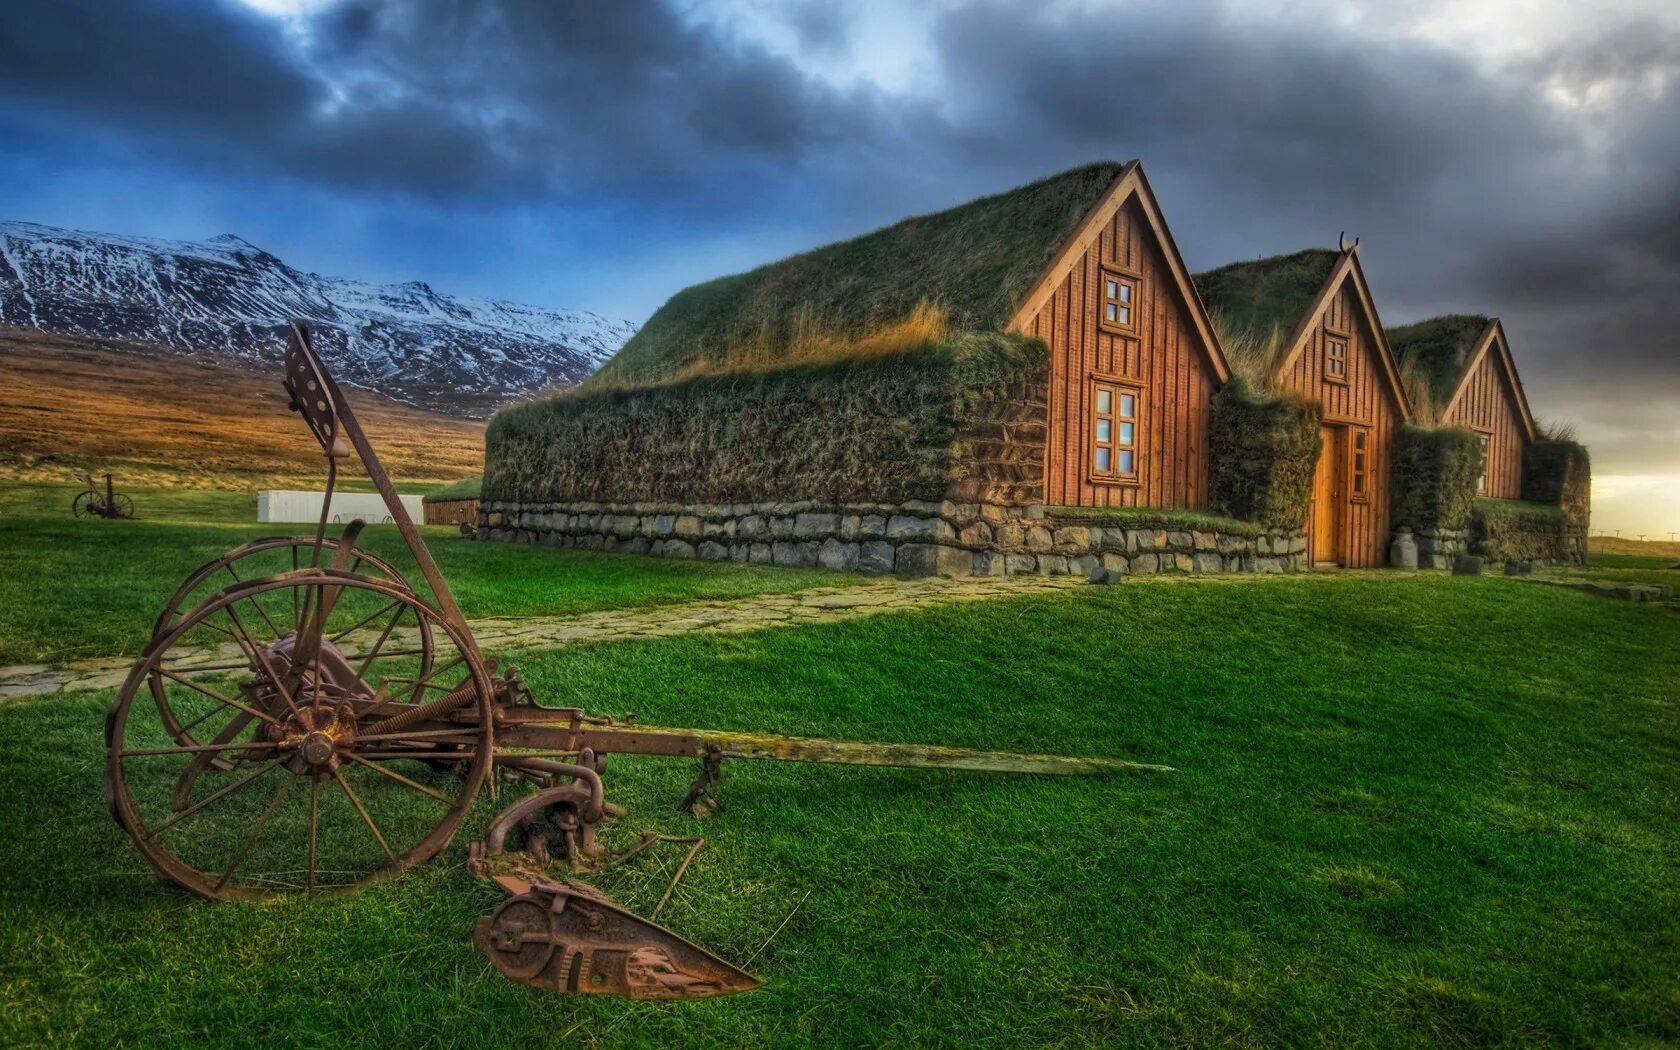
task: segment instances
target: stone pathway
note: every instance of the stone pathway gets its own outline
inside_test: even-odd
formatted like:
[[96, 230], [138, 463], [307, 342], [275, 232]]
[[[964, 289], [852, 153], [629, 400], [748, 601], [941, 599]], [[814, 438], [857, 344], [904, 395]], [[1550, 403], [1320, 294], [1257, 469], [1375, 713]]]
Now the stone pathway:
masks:
[[[984, 600], [1001, 596], [1076, 588], [1085, 583], [1078, 577], [1011, 576], [987, 578], [888, 579], [854, 587], [822, 588], [787, 594], [769, 594], [729, 601], [690, 603], [595, 612], [554, 619], [488, 619], [469, 622], [482, 651], [489, 654], [552, 649], [572, 644], [696, 633], [726, 633], [839, 621], [941, 604]], [[136, 659], [132, 656], [91, 659], [59, 665], [37, 664], [0, 667], [0, 704], [21, 699], [120, 687]], [[240, 656], [237, 647], [231, 643], [194, 650], [176, 650], [170, 666], [189, 671], [194, 664], [224, 663]], [[392, 645], [404, 640], [404, 631], [394, 632]], [[354, 635], [343, 647], [354, 653]]]

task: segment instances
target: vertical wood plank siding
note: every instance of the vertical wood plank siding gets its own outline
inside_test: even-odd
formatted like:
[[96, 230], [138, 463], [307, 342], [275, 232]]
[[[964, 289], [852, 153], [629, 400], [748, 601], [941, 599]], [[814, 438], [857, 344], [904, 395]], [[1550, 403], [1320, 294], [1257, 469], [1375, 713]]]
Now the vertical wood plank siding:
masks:
[[1466, 380], [1462, 392], [1442, 423], [1467, 427], [1489, 435], [1486, 496], [1502, 499], [1518, 499], [1521, 492], [1521, 466], [1525, 437], [1511, 383], [1496, 348], [1490, 348], [1474, 371]]
[[[1049, 429], [1044, 500], [1051, 505], [1205, 508], [1207, 495], [1206, 438], [1215, 380], [1190, 317], [1140, 207], [1132, 199], [1122, 206], [1025, 330], [1044, 339], [1051, 349]], [[1135, 483], [1092, 482], [1088, 393], [1094, 376], [1139, 388], [1138, 477]], [[1099, 324], [1103, 266], [1107, 265], [1137, 275], [1136, 336], [1107, 331]]]
[[[1368, 473], [1369, 500], [1345, 503], [1343, 509], [1344, 563], [1350, 567], [1379, 567], [1387, 564], [1391, 456], [1396, 428], [1400, 417], [1399, 407], [1386, 381], [1376, 342], [1350, 276], [1346, 277], [1284, 377], [1284, 384], [1323, 405], [1326, 423], [1368, 427], [1370, 434]], [[1323, 366], [1327, 329], [1347, 338], [1347, 383], [1325, 380]]]

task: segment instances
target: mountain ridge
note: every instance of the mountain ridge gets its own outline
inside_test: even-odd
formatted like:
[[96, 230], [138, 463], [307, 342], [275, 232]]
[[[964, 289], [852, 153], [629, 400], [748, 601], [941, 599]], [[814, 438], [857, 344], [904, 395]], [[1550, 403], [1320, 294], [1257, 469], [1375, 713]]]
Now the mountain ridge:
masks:
[[311, 321], [318, 345], [339, 379], [409, 404], [471, 417], [486, 415], [500, 404], [585, 379], [635, 331], [635, 324], [580, 310], [547, 309], [499, 299], [454, 296], [435, 291], [426, 281], [380, 284], [298, 270], [236, 234], [226, 233], [197, 242], [67, 229], [22, 221], [0, 220], [0, 323], [62, 334], [108, 338], [260, 363], [275, 359], [287, 322], [295, 318]]

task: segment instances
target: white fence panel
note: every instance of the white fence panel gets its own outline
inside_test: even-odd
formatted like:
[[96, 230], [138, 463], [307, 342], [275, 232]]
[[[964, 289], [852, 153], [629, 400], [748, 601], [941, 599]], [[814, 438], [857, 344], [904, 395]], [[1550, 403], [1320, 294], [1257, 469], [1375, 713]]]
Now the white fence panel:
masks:
[[[319, 521], [325, 492], [292, 490], [260, 490], [258, 494], [257, 522], [262, 523], [313, 523]], [[356, 518], [361, 518], [371, 524], [388, 522], [391, 516], [382, 498], [376, 493], [335, 492], [328, 517], [329, 522], [346, 523]], [[401, 495], [400, 499], [413, 520], [417, 522], [423, 520], [422, 496], [417, 495]]]

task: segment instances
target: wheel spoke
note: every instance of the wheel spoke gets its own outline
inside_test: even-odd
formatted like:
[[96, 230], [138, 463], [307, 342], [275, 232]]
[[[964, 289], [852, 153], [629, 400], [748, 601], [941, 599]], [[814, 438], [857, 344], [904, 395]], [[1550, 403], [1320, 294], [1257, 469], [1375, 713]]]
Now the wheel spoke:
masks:
[[322, 777], [317, 773], [311, 773], [311, 782], [309, 812], [308, 847], [306, 889], [310, 890], [314, 888], [316, 872], [318, 810], [320, 788]]
[[341, 641], [344, 637], [392, 609], [404, 605], [400, 599], [396, 599], [389, 603], [350, 627], [330, 636], [327, 640], [335, 644]]
[[119, 752], [119, 756], [124, 758], [187, 754], [195, 754], [242, 750], [255, 751], [273, 751], [280, 747], [278, 743], [263, 741], [243, 741], [235, 742], [185, 745], [166, 748], [148, 748], [124, 750]]
[[[273, 631], [277, 638], [284, 636], [284, 632], [277, 626], [264, 608], [256, 601], [255, 596], [246, 596], [245, 600], [255, 607], [271, 631]], [[223, 567], [233, 578], [236, 584], [243, 583], [243, 579], [233, 569], [231, 563], [224, 563]]]
[[282, 782], [274, 797], [254, 825], [241, 847], [214, 885], [215, 890], [220, 891], [226, 884], [256, 845], [264, 831], [288, 795], [295, 778], [287, 777]]
[[300, 712], [288, 688], [276, 673], [265, 652], [257, 647], [233, 607], [229, 605], [224, 609], [250, 646], [249, 652], [267, 675], [294, 716], [300, 716]]
[[444, 738], [457, 738], [446, 742], [471, 743], [474, 731], [471, 727], [464, 726], [459, 729], [421, 731], [411, 732], [407, 731], [356, 737], [357, 744], [378, 741], [394, 741], [423, 740], [440, 741]]
[[338, 769], [333, 769], [332, 774], [351, 802], [393, 865], [398, 864], [398, 858], [391, 850], [384, 837], [370, 816], [359, 798], [350, 786], [347, 780]]
[[[358, 666], [356, 672], [359, 677], [365, 678], [369, 667], [378, 656], [387, 641], [407, 610], [407, 606], [402, 606], [391, 620], [387, 623], [375, 644], [369, 651]], [[403, 654], [387, 654], [391, 656], [397, 656]]]
[[160, 834], [208, 806], [230, 795], [251, 783], [279, 765], [281, 760], [277, 758], [265, 764], [244, 778], [220, 789], [196, 803], [182, 810], [167, 820], [145, 833], [146, 837], [156, 839]]
[[347, 752], [345, 757], [361, 765], [371, 769], [395, 780], [415, 790], [430, 796], [450, 806], [454, 805], [454, 800], [433, 789], [419, 783], [409, 778], [352, 753]]
[[[203, 694], [224, 704], [271, 724], [279, 724], [278, 719], [261, 711], [234, 700], [206, 687], [192, 681], [172, 671], [159, 667], [155, 671], [160, 675]], [[194, 721], [193, 725], [197, 725], [206, 715]]]

